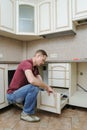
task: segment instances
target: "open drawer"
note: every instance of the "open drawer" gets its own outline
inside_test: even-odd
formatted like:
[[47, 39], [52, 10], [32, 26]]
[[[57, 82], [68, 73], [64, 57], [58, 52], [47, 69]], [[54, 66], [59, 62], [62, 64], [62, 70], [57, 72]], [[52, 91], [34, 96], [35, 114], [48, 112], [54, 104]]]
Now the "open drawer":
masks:
[[61, 93], [56, 92], [55, 94], [51, 93], [49, 97], [48, 93], [45, 91], [40, 91], [38, 95], [37, 104], [37, 108], [42, 110], [46, 110], [47, 111], [56, 113], [61, 114], [61, 111], [64, 106], [68, 103], [68, 96], [66, 96]]

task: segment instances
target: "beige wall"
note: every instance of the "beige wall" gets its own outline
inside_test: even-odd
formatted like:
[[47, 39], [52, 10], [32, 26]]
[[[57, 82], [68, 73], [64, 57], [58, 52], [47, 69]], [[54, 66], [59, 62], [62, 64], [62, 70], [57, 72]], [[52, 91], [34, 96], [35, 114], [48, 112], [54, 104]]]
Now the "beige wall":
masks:
[[[56, 37], [58, 38], [47, 39], [37, 40], [29, 42], [24, 42], [17, 40], [4, 37], [2, 37], [0, 36], [0, 61], [21, 61], [22, 59], [31, 58], [36, 50], [39, 49], [45, 49], [48, 53], [49, 56], [48, 59], [55, 60], [72, 60], [72, 59], [77, 57], [78, 58], [87, 58], [87, 25], [83, 25], [85, 26], [79, 26], [77, 29], [77, 34], [73, 36], [66, 36]], [[53, 54], [54, 56], [56, 53], [56, 58], [52, 58]], [[2, 58], [1, 56], [2, 54], [3, 56]], [[27, 54], [27, 58], [26, 55], [26, 53]], [[26, 52], [27, 49], [27, 53]]]
[[21, 61], [23, 58], [23, 46], [22, 42], [17, 40], [4, 37], [1, 37], [0, 35], [0, 61]]
[[[84, 26], [80, 26], [78, 27], [76, 33], [77, 31], [77, 34], [73, 36], [63, 36], [51, 39], [38, 40], [36, 41], [28, 42], [27, 56], [30, 57], [32, 57], [34, 52], [38, 49], [44, 49], [48, 52], [49, 56], [48, 60], [49, 59], [50, 59], [54, 60], [52, 59], [56, 60], [54, 59], [61, 60], [72, 60], [72, 59], [77, 57], [80, 58], [87, 58], [87, 25], [82, 25]], [[51, 58], [53, 55], [52, 54], [56, 55], [54, 54], [56, 53], [57, 58]]]

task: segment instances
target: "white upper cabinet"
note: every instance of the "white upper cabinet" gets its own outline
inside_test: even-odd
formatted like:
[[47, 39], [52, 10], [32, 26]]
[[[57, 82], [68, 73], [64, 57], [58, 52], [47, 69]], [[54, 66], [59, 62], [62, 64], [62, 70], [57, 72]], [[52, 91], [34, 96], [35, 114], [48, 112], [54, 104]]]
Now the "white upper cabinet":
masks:
[[71, 4], [71, 0], [39, 0], [38, 9], [38, 30], [40, 31], [38, 31], [40, 35], [43, 34], [47, 34], [60, 32], [69, 31], [73, 31], [73, 32], [75, 31], [75, 27], [72, 21], [72, 15]]
[[[60, 32], [63, 32], [69, 34], [68, 32], [75, 32], [75, 23], [72, 22], [72, 10], [74, 11], [73, 14], [73, 20], [76, 16], [80, 17], [83, 13], [85, 17], [86, 15], [87, 4], [83, 4], [82, 1], [82, 0], [46, 0], [0, 0], [0, 34], [18, 39], [24, 40], [28, 39], [27, 40], [39, 39], [43, 37], [40, 36], [43, 35], [45, 36], [51, 34], [62, 34], [60, 35], [64, 34]], [[82, 12], [79, 14], [81, 15], [76, 15], [76, 12]], [[71, 3], [72, 5], [73, 3], [73, 9], [72, 7]], [[24, 38], [23, 36], [24, 34]], [[76, 8], [77, 7], [79, 8]], [[77, 13], [78, 14], [80, 13]], [[9, 34], [11, 35], [8, 35]], [[28, 37], [29, 36], [31, 37]]]
[[73, 24], [72, 21], [72, 16], [71, 11], [72, 13], [71, 8], [71, 0], [55, 0], [54, 6], [55, 4], [54, 8], [55, 6], [54, 11], [54, 28], [55, 32], [66, 31], [70, 30], [74, 30], [75, 29]]
[[33, 35], [37, 34], [37, 24], [36, 9], [36, 3], [35, 5], [34, 1], [22, 0], [23, 1], [19, 0], [16, 2], [16, 13], [17, 11], [16, 15], [17, 21], [16, 22], [17, 26], [16, 24], [16, 30], [17, 34], [28, 34], [30, 35], [35, 34]]
[[15, 17], [15, 1], [13, 0], [0, 0], [0, 30], [2, 30], [13, 33], [15, 30], [14, 31], [15, 27], [14, 21]]
[[52, 0], [39, 0], [38, 5], [38, 30], [39, 34], [45, 34], [53, 32], [53, 8], [52, 10], [53, 6]]
[[72, 0], [72, 6], [73, 16], [73, 20], [78, 20], [87, 19], [87, 0], [83, 1], [84, 0]]

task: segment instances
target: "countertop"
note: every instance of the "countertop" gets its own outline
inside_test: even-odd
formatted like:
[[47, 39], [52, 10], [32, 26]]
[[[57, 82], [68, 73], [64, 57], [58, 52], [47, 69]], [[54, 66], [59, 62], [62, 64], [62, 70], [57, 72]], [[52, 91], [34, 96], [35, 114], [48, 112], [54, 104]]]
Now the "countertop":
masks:
[[19, 64], [21, 62], [17, 61], [0, 61], [0, 64]]
[[[72, 59], [62, 60], [54, 60], [56, 59], [47, 60], [46, 63], [76, 63], [87, 62], [87, 58], [79, 59], [78, 59], [74, 58], [76, 59]], [[18, 64], [22, 61], [0, 61], [0, 64]]]
[[76, 63], [87, 62], [87, 58], [82, 58], [84, 59], [78, 59], [66, 60], [47, 60], [47, 63], [74, 63], [75, 62]]

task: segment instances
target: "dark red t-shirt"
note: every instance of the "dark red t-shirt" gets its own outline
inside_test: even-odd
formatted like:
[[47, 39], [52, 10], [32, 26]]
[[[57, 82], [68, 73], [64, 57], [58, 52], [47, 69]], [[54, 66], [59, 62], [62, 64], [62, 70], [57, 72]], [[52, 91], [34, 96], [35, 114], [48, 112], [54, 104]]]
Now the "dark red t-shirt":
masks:
[[25, 85], [29, 84], [29, 82], [28, 82], [26, 77], [24, 71], [28, 69], [32, 70], [32, 71], [35, 76], [39, 74], [38, 67], [34, 66], [33, 65], [32, 59], [28, 60], [25, 60], [21, 62], [18, 66], [17, 70], [15, 72], [11, 82], [8, 88], [7, 93], [11, 93], [18, 89], [19, 88], [24, 86]]

